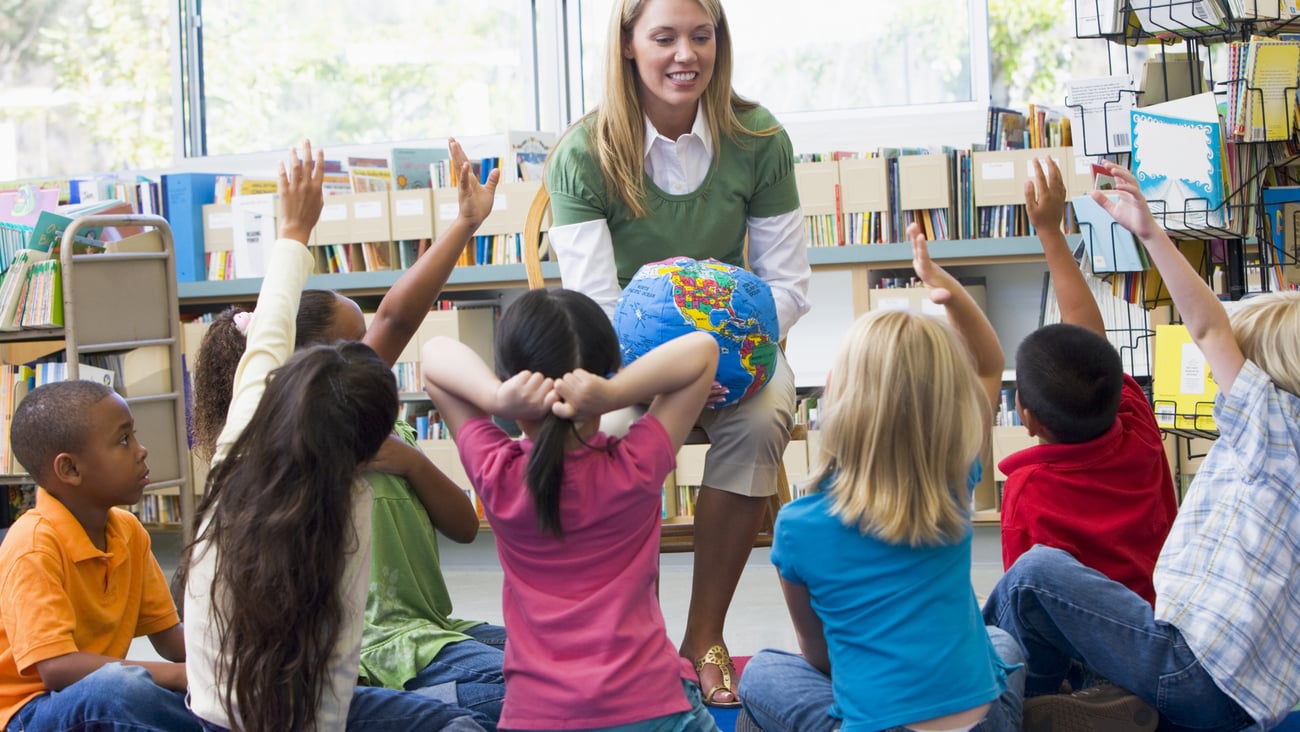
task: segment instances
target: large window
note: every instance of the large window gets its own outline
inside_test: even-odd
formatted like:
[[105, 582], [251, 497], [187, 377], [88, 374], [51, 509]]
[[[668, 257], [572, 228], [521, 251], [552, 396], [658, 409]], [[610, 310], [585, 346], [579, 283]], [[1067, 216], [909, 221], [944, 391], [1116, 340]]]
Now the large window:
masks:
[[[976, 99], [973, 74], [971, 0], [861, 0], [852, 3], [841, 0], [733, 0], [725, 6], [732, 33], [735, 61], [734, 85], [738, 92], [780, 113], [816, 112], [971, 101]], [[583, 107], [588, 109], [599, 101], [607, 31], [613, 0], [581, 0]]]
[[[985, 0], [863, 0], [854, 3], [841, 0], [732, 0], [725, 5], [733, 36], [736, 91], [770, 108], [791, 133], [797, 151], [863, 150], [882, 145], [950, 144], [969, 145], [983, 135], [988, 94], [987, 10]], [[579, 0], [568, 5], [577, 8], [580, 46], [569, 58], [581, 71], [570, 97], [570, 114], [577, 115], [600, 102], [605, 42], [613, 0]]]
[[174, 158], [172, 56], [175, 38], [167, 0], [4, 0], [0, 14], [0, 180], [31, 177], [72, 175], [114, 170], [149, 168], [170, 164]]
[[318, 0], [309, 4], [247, 0], [206, 3], [201, 9], [203, 107], [207, 154], [226, 154], [283, 148], [305, 135], [327, 146], [490, 133], [535, 125], [529, 1], [523, 0], [426, 0], [417, 4], [400, 0]]

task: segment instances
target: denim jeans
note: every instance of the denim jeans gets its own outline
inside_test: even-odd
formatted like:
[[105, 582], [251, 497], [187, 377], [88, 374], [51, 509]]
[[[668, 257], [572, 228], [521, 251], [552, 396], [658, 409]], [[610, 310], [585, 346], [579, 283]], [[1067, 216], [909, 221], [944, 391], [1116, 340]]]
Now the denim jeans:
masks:
[[158, 686], [145, 668], [110, 662], [62, 690], [45, 693], [30, 700], [19, 709], [6, 726], [6, 732], [140, 732], [144, 730], [156, 730], [164, 732], [198, 732], [201, 728], [200, 721], [186, 707], [184, 694]]
[[[435, 699], [409, 692], [376, 687], [357, 687], [354, 691], [347, 718], [346, 729], [358, 732], [412, 732], [428, 730], [440, 730], [444, 732], [483, 732], [483, 728], [470, 717], [465, 710]], [[201, 728], [207, 732], [231, 732], [226, 728], [204, 721]]]
[[653, 718], [639, 722], [611, 727], [590, 729], [585, 732], [719, 732], [716, 722], [703, 703], [702, 696], [699, 685], [683, 679], [682, 684], [687, 698], [692, 707], [686, 711]]
[[[757, 653], [742, 670], [738, 692], [746, 710], [765, 732], [831, 732], [839, 728], [841, 721], [830, 716], [829, 711], [834, 701], [831, 678], [815, 668], [800, 655], [769, 649]], [[991, 705], [984, 719], [973, 729], [981, 732], [1019, 731], [1021, 726], [1023, 689], [1025, 675], [1024, 666], [1008, 674], [1006, 690]], [[989, 627], [988, 632], [995, 650], [1005, 664], [1012, 666], [1024, 663], [1021, 648], [1011, 636], [997, 628]], [[888, 732], [905, 731], [907, 727], [896, 727]]]
[[417, 676], [406, 683], [405, 688], [410, 691], [457, 705], [471, 712], [475, 720], [488, 732], [493, 732], [500, 717], [505, 691], [502, 669], [506, 631], [502, 626], [483, 624], [465, 631], [473, 639], [452, 643], [443, 647], [437, 655]]
[[1056, 692], [1073, 663], [1136, 694], [1159, 711], [1162, 729], [1187, 730], [1239, 730], [1253, 722], [1237, 703], [1223, 693], [1205, 671], [1177, 628], [1154, 618], [1153, 607], [1127, 587], [1082, 564], [1065, 551], [1036, 545], [1018, 559], [992, 590], [984, 611], [985, 621], [1004, 629], [1019, 640], [1027, 655], [1026, 695], [1031, 696]]

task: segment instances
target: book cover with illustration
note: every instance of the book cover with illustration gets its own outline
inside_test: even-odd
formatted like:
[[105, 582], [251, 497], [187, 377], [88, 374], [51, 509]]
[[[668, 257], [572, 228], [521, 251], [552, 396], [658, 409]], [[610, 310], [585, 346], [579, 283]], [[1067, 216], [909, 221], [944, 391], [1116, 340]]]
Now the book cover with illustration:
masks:
[[1132, 167], [1142, 192], [1158, 222], [1166, 229], [1192, 229], [1227, 226], [1223, 134], [1214, 93], [1207, 93], [1131, 111]]
[[448, 148], [404, 148], [396, 147], [391, 150], [389, 165], [395, 189], [422, 189], [431, 187], [431, 167], [442, 161], [450, 161], [450, 153]]

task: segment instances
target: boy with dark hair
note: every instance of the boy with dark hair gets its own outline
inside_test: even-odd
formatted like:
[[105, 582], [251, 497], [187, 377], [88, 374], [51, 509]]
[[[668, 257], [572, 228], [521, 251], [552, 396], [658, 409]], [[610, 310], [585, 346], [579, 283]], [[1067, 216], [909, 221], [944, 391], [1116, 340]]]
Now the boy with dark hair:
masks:
[[[133, 514], [114, 507], [138, 502], [148, 481], [147, 450], [137, 442], [130, 408], [113, 390], [91, 381], [70, 381], [38, 386], [19, 404], [12, 419], [12, 453], [38, 483], [36, 505], [16, 521], [0, 546], [0, 730], [70, 729], [103, 726], [166, 730], [200, 730], [200, 723], [185, 707], [184, 633], [162, 571], [151, 551], [149, 535]], [[130, 662], [123, 660], [134, 636], [147, 635], [164, 662]]]
[[1048, 158], [1047, 171], [1035, 160], [1035, 177], [1025, 185], [1026, 209], [1043, 247], [1063, 322], [1040, 329], [1025, 339], [1016, 355], [1017, 409], [1030, 436], [1038, 437], [1040, 444], [1003, 458], [998, 467], [1006, 476], [1001, 520], [1004, 569], [1037, 543], [1064, 550], [1086, 565], [1121, 583], [1154, 605], [1153, 568], [1177, 511], [1172, 479], [1158, 426], [1143, 389], [1123, 371], [1118, 353], [1107, 340], [1100, 310], [1060, 230], [1066, 191], [1056, 164]]

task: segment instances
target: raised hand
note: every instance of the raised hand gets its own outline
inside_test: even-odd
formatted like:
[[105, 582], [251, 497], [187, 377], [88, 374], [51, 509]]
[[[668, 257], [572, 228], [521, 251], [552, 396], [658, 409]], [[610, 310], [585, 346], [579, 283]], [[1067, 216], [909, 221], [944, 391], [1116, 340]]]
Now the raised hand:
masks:
[[939, 304], [945, 304], [950, 300], [954, 289], [962, 286], [945, 270], [933, 262], [928, 251], [928, 245], [923, 232], [918, 224], [910, 223], [906, 230], [906, 236], [912, 244], [913, 254], [913, 267], [919, 279], [930, 289], [929, 296], [932, 301]]
[[281, 204], [279, 227], [279, 237], [306, 244], [323, 208], [323, 195], [322, 190], [324, 171], [323, 150], [314, 153], [309, 139], [303, 143], [303, 157], [299, 157], [297, 148], [290, 148], [291, 159], [287, 169], [284, 161], [279, 164], [278, 190]]
[[1163, 231], [1153, 216], [1134, 175], [1124, 167], [1107, 161], [1105, 166], [1109, 175], [1115, 179], [1115, 188], [1110, 191], [1092, 191], [1090, 196], [1119, 223], [1135, 235], [1145, 243], [1150, 239]]
[[1046, 172], [1037, 157], [1033, 161], [1034, 178], [1025, 182], [1025, 200], [1029, 221], [1036, 231], [1059, 231], [1065, 208], [1066, 191], [1060, 171], [1054, 159], [1047, 157]]
[[448, 139], [453, 164], [457, 171], [458, 183], [459, 217], [466, 220], [476, 228], [490, 213], [493, 207], [496, 189], [500, 178], [500, 168], [495, 169], [490, 172], [486, 183], [480, 183], [473, 173], [472, 167], [461, 145], [455, 139]]

